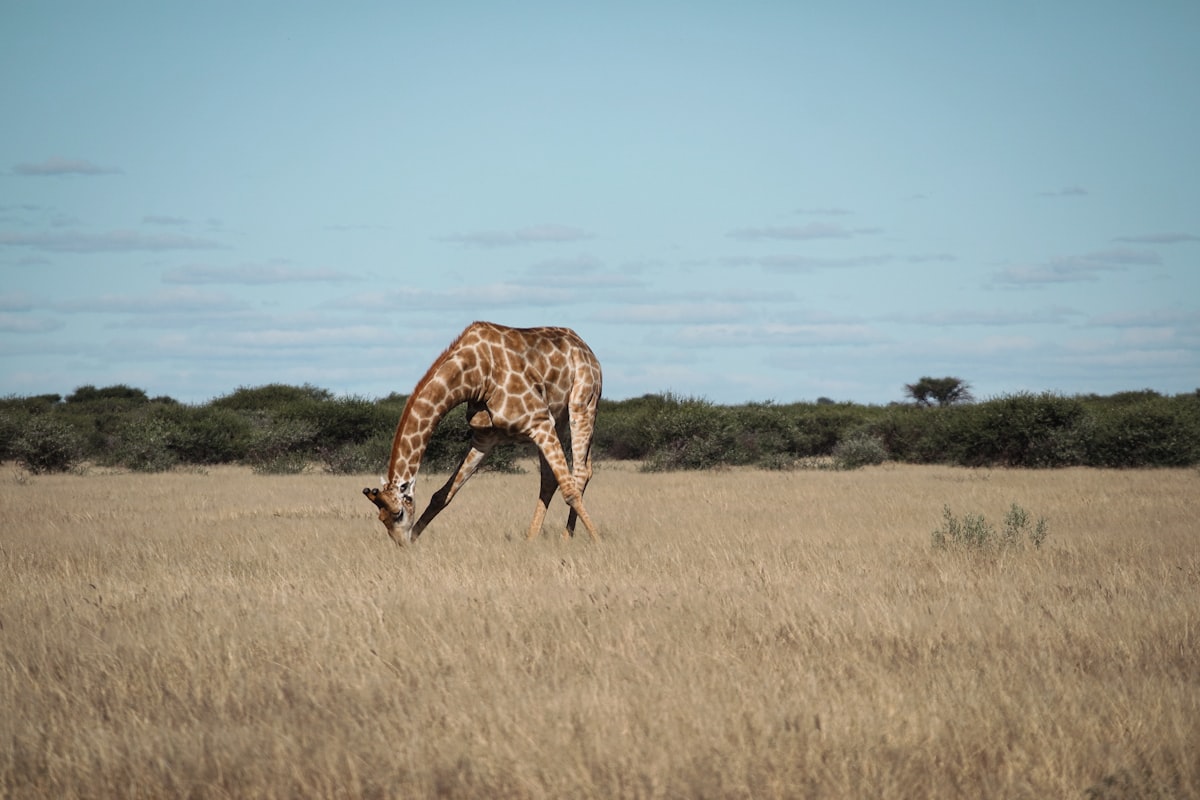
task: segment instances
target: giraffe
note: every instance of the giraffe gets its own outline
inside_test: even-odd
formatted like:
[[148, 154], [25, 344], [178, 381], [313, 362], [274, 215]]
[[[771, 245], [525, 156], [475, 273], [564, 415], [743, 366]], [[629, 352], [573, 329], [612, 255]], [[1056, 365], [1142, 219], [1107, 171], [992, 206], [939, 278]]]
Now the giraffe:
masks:
[[[532, 441], [539, 450], [541, 485], [527, 540], [540, 534], [548, 503], [559, 489], [570, 509], [563, 537], [573, 536], [577, 518], [582, 521], [593, 541], [599, 538], [582, 500], [592, 473], [590, 452], [602, 382], [601, 366], [590, 348], [573, 330], [561, 327], [513, 328], [478, 320], [467, 326], [426, 371], [408, 399], [397, 426], [383, 488], [363, 488], [364, 495], [379, 508], [379, 517], [391, 538], [400, 546], [415, 541], [436, 515], [447, 506], [497, 443], [523, 438]], [[422, 516], [415, 520], [414, 488], [420, 463], [438, 423], [453, 407], [466, 403], [472, 443], [460, 464], [444, 485], [433, 494]], [[569, 466], [558, 434], [568, 423], [571, 436], [573, 473]]]

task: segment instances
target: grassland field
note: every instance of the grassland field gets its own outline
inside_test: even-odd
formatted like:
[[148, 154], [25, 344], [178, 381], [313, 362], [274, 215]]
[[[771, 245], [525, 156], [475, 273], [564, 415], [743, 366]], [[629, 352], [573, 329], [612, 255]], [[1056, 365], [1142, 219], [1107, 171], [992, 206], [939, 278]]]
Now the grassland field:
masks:
[[[537, 473], [477, 476], [413, 547], [399, 548], [388, 539], [360, 488], [379, 479], [313, 474], [270, 476], [235, 467], [153, 474], [106, 472], [34, 476], [0, 465], [0, 796], [8, 798], [385, 798], [430, 797], [605, 798], [1185, 798], [1200, 794], [1200, 471], [984, 470], [890, 465], [853, 471], [645, 473], [630, 464], [603, 462], [586, 496], [603, 540], [558, 537], [567, 509], [557, 498], [541, 539], [523, 541], [537, 488]], [[998, 524], [1013, 502], [1049, 523], [1045, 545], [993, 552], [933, 548], [930, 540], [947, 504], [956, 514], [981, 514]], [[445, 476], [425, 475], [417, 493], [420, 507]]]

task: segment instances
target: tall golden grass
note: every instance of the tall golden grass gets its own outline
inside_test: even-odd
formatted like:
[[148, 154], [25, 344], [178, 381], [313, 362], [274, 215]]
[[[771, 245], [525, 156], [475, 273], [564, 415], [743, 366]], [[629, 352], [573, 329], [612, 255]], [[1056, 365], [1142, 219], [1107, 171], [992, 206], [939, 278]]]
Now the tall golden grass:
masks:
[[[536, 493], [537, 475], [480, 475], [412, 548], [399, 549], [387, 539], [355, 476], [260, 476], [234, 467], [200, 473], [25, 476], [9, 465], [0, 475], [0, 793], [6, 797], [228, 798], [545, 797], [1091, 798], [1200, 796], [1200, 473], [1193, 471], [974, 471], [935, 467], [884, 467], [855, 471], [642, 473], [621, 464], [600, 464], [586, 500], [604, 540], [521, 539]], [[932, 549], [944, 506], [999, 522], [1013, 501], [1050, 524], [1046, 546], [991, 554]], [[561, 526], [566, 508], [557, 501], [549, 519]], [[419, 492], [426, 498], [439, 481], [427, 475]]]

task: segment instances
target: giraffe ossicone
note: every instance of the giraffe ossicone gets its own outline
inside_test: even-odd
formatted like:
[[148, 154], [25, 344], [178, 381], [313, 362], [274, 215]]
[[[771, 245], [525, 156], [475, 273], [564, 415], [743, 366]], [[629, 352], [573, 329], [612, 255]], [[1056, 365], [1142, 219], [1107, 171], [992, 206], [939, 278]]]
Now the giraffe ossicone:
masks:
[[[487, 322], [475, 322], [465, 328], [430, 367], [411, 393], [398, 423], [382, 488], [363, 488], [364, 495], [379, 509], [379, 518], [395, 543], [403, 545], [415, 540], [477, 470], [493, 447], [505, 441], [525, 439], [534, 443], [539, 453], [541, 485], [527, 539], [539, 535], [549, 501], [560, 491], [570, 509], [563, 537], [573, 535], [577, 519], [582, 521], [592, 539], [599, 538], [582, 500], [592, 474], [591, 448], [602, 385], [601, 367], [592, 350], [572, 329], [560, 327], [513, 328]], [[437, 424], [452, 409], [466, 402], [472, 445], [448, 480], [433, 496], [419, 520], [415, 515], [415, 483], [420, 464]], [[569, 427], [572, 451], [570, 467], [558, 432]]]

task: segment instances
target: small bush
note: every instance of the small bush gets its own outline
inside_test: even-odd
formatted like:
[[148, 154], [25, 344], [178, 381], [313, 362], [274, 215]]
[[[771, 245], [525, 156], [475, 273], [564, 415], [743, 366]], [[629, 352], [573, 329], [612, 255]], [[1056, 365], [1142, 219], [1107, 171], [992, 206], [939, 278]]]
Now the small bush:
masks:
[[158, 413], [176, 429], [171, 444], [181, 462], [204, 465], [232, 463], [247, 458], [253, 434], [253, 427], [249, 416], [226, 408], [207, 406], [194, 407], [179, 405], [159, 409]]
[[943, 525], [932, 533], [932, 543], [935, 548], [942, 549], [953, 547], [976, 549], [985, 549], [995, 538], [995, 532], [982, 515], [967, 515], [961, 522], [952, 512], [947, 504], [943, 510]]
[[34, 474], [65, 472], [77, 466], [82, 459], [83, 451], [82, 437], [72, 426], [48, 415], [36, 415], [28, 418], [19, 434], [11, 445], [12, 454], [23, 467]]
[[1026, 538], [1037, 549], [1041, 548], [1048, 533], [1046, 522], [1044, 518], [1039, 518], [1036, 524], [1031, 527], [1028, 513], [1014, 502], [1004, 519], [1004, 528], [1001, 541], [1004, 547], [1020, 547]]
[[331, 449], [322, 449], [320, 456], [328, 472], [336, 474], [382, 474], [388, 462], [392, 441], [391, 437], [378, 436], [366, 442], [347, 444]]
[[737, 456], [744, 464], [777, 464], [782, 456], [789, 461], [797, 438], [796, 422], [783, 407], [768, 403], [754, 403], [732, 408], [730, 424], [734, 432], [733, 438]]
[[711, 469], [720, 466], [744, 463], [744, 454], [739, 453], [737, 445], [737, 431], [732, 422], [732, 413], [726, 408], [715, 406], [706, 401], [695, 399], [683, 401], [664, 408], [649, 420], [649, 437], [652, 444], [650, 456], [643, 468], [648, 471], [690, 470]]
[[279, 414], [286, 409], [293, 406], [330, 401], [334, 396], [327, 390], [307, 384], [299, 387], [275, 383], [254, 387], [240, 387], [230, 394], [215, 399], [210, 402], [210, 406], [246, 412], [260, 412], [272, 415]]
[[114, 438], [106, 459], [107, 463], [119, 465], [138, 472], [155, 472], [166, 471], [177, 465], [179, 460], [173, 446], [178, 434], [178, 429], [160, 415], [138, 415], [123, 424]]
[[1080, 463], [1082, 452], [1080, 433], [1087, 410], [1079, 400], [1050, 393], [1034, 394], [1021, 393], [994, 399], [982, 404], [947, 409], [951, 436], [944, 446], [946, 453], [957, 463], [967, 466], [994, 464], [1015, 467], [1050, 468]]
[[313, 425], [295, 420], [278, 420], [270, 423], [265, 423], [253, 434], [248, 459], [253, 470], [261, 474], [295, 474], [303, 472], [313, 454], [313, 441], [316, 431]]
[[386, 431], [393, 431], [399, 416], [393, 418], [383, 409], [371, 401], [360, 397], [344, 397], [320, 402], [313, 402], [304, 406], [288, 410], [287, 415], [312, 424], [316, 430], [314, 438], [318, 447], [335, 447], [340, 445], [365, 442]]
[[782, 453], [772, 453], [761, 458], [756, 464], [759, 468], [774, 471], [791, 471], [796, 469], [798, 465], [798, 459]]
[[20, 436], [23, 429], [27, 424], [30, 415], [26, 411], [3, 409], [0, 412], [0, 461], [8, 460], [15, 457], [14, 444]]
[[593, 450], [596, 456], [602, 458], [637, 460], [648, 458], [653, 449], [650, 421], [667, 407], [676, 402], [671, 396], [656, 394], [648, 394], [640, 397], [617, 402], [601, 399], [598, 409]]
[[1150, 466], [1172, 467], [1193, 464], [1200, 460], [1200, 404], [1190, 397], [1167, 398], [1139, 393], [1127, 393], [1122, 402], [1110, 402], [1094, 410], [1092, 425], [1086, 438], [1087, 462], [1091, 466], [1124, 468]]
[[932, 544], [935, 549], [961, 549], [979, 551], [994, 551], [1023, 548], [1027, 541], [1037, 549], [1041, 548], [1048, 534], [1047, 524], [1044, 518], [1039, 518], [1036, 525], [1031, 525], [1028, 513], [1014, 502], [1004, 518], [1004, 529], [998, 532], [981, 514], [968, 514], [960, 521], [952, 512], [948, 505], [943, 508], [943, 525], [932, 532]]
[[829, 456], [840, 441], [852, 431], [867, 423], [868, 415], [862, 407], [856, 407], [850, 404], [819, 404], [810, 406], [794, 406], [789, 408], [795, 416], [795, 432], [791, 447], [793, 453], [799, 457], [814, 456]]
[[864, 432], [857, 432], [840, 441], [834, 448], [832, 453], [835, 465], [838, 469], [851, 470], [870, 465], [878, 465], [887, 460], [887, 451], [881, 439], [877, 437]]

